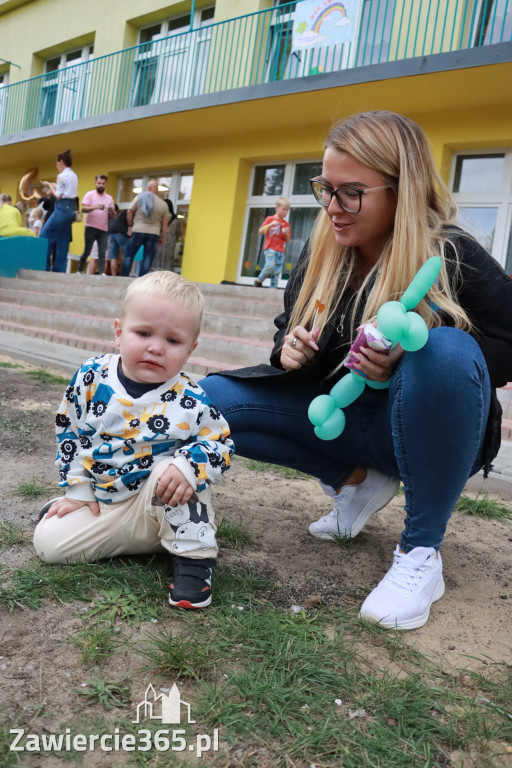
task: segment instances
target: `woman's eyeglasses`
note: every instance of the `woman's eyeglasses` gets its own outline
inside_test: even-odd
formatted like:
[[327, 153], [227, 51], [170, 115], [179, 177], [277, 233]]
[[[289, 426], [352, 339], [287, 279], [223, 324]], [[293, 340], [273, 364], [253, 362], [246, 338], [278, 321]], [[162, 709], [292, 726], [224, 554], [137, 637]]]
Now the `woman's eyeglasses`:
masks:
[[321, 181], [314, 179], [309, 180], [315, 198], [318, 203], [325, 208], [328, 208], [334, 196], [341, 208], [350, 213], [355, 214], [359, 213], [361, 209], [363, 195], [376, 191], [388, 188], [388, 185], [372, 188], [361, 189], [349, 187], [341, 187], [335, 190], [327, 186]]

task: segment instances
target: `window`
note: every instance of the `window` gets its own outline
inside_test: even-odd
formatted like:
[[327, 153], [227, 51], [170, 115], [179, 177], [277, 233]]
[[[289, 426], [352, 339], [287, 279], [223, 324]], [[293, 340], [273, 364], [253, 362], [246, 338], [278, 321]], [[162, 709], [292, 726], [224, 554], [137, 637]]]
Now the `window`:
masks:
[[504, 267], [508, 274], [512, 273], [512, 150], [488, 152], [470, 152], [457, 154], [453, 160], [451, 187], [454, 196], [459, 206], [459, 225], [472, 234], [480, 243]]
[[314, 201], [308, 181], [312, 177], [321, 173], [322, 165], [321, 159], [307, 162], [264, 164], [255, 165], [252, 171], [244, 225], [244, 233], [238, 273], [238, 282], [252, 284], [264, 265], [263, 246], [265, 238], [257, 233], [266, 216], [273, 215], [275, 211], [275, 200], [282, 195], [290, 201], [291, 208], [288, 218], [291, 229], [291, 238], [286, 247], [283, 270], [279, 287], [284, 287], [291, 271], [297, 262], [303, 247], [311, 232], [312, 227], [319, 210], [318, 206]]
[[44, 126], [81, 118], [87, 114], [87, 105], [90, 83], [90, 66], [77, 66], [89, 61], [93, 58], [93, 45], [88, 45], [46, 60], [41, 95], [39, 111], [39, 125]]
[[4, 134], [3, 133], [4, 125], [4, 120], [6, 112], [7, 98], [8, 73], [0, 73], [0, 135]]
[[120, 177], [118, 188], [117, 203], [122, 210], [128, 208], [135, 196], [146, 189], [150, 179], [156, 179], [158, 183], [158, 193], [161, 198], [171, 200], [175, 212], [182, 222], [181, 235], [176, 245], [175, 260], [178, 271], [180, 270], [189, 209], [193, 185], [193, 172], [189, 170], [177, 171], [157, 171], [140, 175], [127, 175]]
[[199, 10], [195, 13], [193, 29], [190, 29], [190, 14], [175, 17], [140, 30], [139, 39], [140, 44], [136, 52], [132, 88], [132, 105], [137, 106], [168, 101], [202, 93], [204, 88], [211, 33], [209, 26], [213, 18], [214, 7]]
[[472, 29], [472, 44], [475, 46], [487, 45], [504, 41], [510, 40], [512, 33], [512, 6], [508, 0], [477, 0], [474, 11]]

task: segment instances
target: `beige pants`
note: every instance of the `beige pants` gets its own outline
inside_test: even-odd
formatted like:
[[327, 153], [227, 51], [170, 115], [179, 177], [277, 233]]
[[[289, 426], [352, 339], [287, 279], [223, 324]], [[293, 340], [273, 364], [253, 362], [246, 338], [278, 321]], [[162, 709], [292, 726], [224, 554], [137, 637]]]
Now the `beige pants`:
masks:
[[124, 502], [108, 504], [100, 503], [100, 516], [94, 516], [87, 505], [62, 517], [43, 518], [37, 526], [34, 535], [34, 545], [37, 555], [46, 563], [59, 563], [91, 561], [121, 555], [167, 552], [194, 559], [215, 558], [217, 554], [216, 533], [210, 488], [196, 494], [196, 500], [176, 507], [162, 506], [154, 496], [158, 478], [169, 462], [161, 461], [154, 467], [139, 494]]

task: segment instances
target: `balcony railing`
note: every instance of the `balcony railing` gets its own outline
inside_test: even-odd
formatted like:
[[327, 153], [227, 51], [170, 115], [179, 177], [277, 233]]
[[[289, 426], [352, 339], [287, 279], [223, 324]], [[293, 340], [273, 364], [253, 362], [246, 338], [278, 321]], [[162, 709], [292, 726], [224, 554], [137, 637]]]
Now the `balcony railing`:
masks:
[[[310, 76], [368, 65], [504, 42], [512, 40], [512, 0], [361, 0], [352, 41], [320, 48], [296, 49], [292, 48], [292, 33], [296, 2], [206, 26], [133, 47], [0, 88], [0, 136], [130, 109], [145, 105], [162, 103], [280, 80]], [[342, 4], [331, 3], [332, 14]]]

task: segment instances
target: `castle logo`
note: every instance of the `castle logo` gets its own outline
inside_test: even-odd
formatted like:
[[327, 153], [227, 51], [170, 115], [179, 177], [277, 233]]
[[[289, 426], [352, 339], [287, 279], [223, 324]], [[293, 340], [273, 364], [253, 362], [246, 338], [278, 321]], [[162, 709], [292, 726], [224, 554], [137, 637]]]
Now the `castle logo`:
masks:
[[191, 709], [189, 704], [181, 699], [181, 694], [175, 682], [168, 694], [164, 693], [157, 693], [151, 682], [146, 689], [144, 699], [137, 705], [136, 712], [136, 719], [131, 722], [138, 723], [143, 719], [157, 720], [165, 724], [180, 724], [182, 721], [182, 709], [185, 709], [185, 713], [189, 724], [197, 722], [191, 718]]

